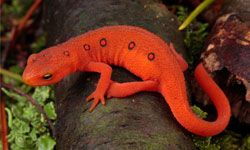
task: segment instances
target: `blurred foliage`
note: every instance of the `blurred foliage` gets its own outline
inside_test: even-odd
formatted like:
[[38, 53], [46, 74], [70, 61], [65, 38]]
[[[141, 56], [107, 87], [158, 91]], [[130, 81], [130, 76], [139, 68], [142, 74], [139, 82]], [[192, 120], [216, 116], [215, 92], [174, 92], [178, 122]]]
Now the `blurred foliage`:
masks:
[[12, 17], [16, 17], [20, 18], [25, 15], [26, 12], [32, 4], [34, 0], [12, 0], [10, 4], [9, 4], [6, 2], [4, 3], [2, 7], [3, 11], [6, 15], [8, 15]]
[[46, 38], [45, 34], [44, 34], [40, 36], [31, 44], [31, 47], [32, 53], [37, 53], [41, 51], [41, 50], [45, 48]]
[[[3, 3], [1, 10], [2, 12], [1, 18], [0, 29], [1, 35], [3, 31], [10, 30], [10, 29], [14, 23], [16, 25], [20, 19], [24, 16], [27, 11], [32, 4], [34, 0], [14, 0], [7, 2]], [[11, 33], [7, 32], [8, 36], [7, 34], [8, 37], [9, 35]]]
[[230, 131], [225, 131], [221, 134], [213, 137], [202, 138], [204, 137], [193, 136], [193, 140], [196, 147], [201, 150], [250, 150], [250, 135], [243, 136], [234, 132]]
[[204, 137], [202, 138], [197, 136], [193, 136], [193, 141], [196, 147], [200, 150], [219, 150], [221, 149], [220, 145], [216, 144], [211, 141], [212, 139], [212, 137], [208, 137], [204, 138]]
[[205, 112], [198, 107], [199, 106], [194, 105], [193, 107], [192, 105], [192, 109], [198, 117], [202, 118], [206, 118], [208, 114], [206, 113], [208, 112]]
[[[35, 149], [42, 150], [50, 150], [54, 149], [56, 143], [54, 139], [51, 137], [49, 128], [47, 123], [43, 115], [38, 111], [36, 107], [26, 100], [26, 98], [17, 94], [13, 91], [2, 88], [1, 90], [8, 96], [6, 99], [6, 111], [8, 119], [8, 141], [11, 149], [16, 150], [31, 150]], [[9, 77], [5, 75], [3, 78], [3, 82], [10, 84], [19, 89], [23, 92], [31, 96], [42, 106], [48, 117], [50, 119], [55, 121], [57, 116], [55, 112], [54, 101], [54, 93], [51, 87], [40, 87], [34, 88], [26, 85], [21, 82]], [[3, 15], [0, 24], [1, 38], [9, 39], [10, 32], [12, 26], [17, 24], [19, 20], [23, 17], [34, 1], [35, 0], [13, 0], [4, 3], [1, 10]], [[38, 33], [33, 33], [37, 39], [27, 39], [25, 47], [30, 48], [23, 50], [23, 52], [36, 53], [45, 48], [45, 35]], [[23, 70], [17, 63], [18, 60], [13, 59], [8, 59], [8, 62], [12, 61], [13, 63], [7, 63], [10, 64], [15, 64], [7, 66], [8, 70], [16, 74], [22, 74]], [[3, 45], [1, 45], [1, 52], [3, 49]], [[1, 143], [0, 150], [2, 146]]]
[[[193, 65], [194, 60], [199, 60], [200, 54], [202, 50], [204, 43], [205, 40], [208, 34], [208, 25], [207, 23], [203, 23], [196, 20], [194, 20], [184, 31], [184, 42], [186, 46], [189, 51], [189, 58], [187, 62], [191, 65], [192, 63]], [[188, 8], [186, 7], [181, 6], [177, 6], [177, 11], [176, 13], [178, 17], [179, 21], [183, 22], [187, 17], [189, 13]]]

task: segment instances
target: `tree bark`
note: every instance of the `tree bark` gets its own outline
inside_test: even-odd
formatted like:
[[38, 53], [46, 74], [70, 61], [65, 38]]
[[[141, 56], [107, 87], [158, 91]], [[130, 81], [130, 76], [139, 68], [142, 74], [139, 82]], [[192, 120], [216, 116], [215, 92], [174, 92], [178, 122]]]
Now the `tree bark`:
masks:
[[[56, 85], [56, 109], [58, 116], [56, 127], [57, 149], [155, 149], [195, 149], [191, 139], [173, 117], [166, 103], [160, 94], [145, 92], [139, 93], [129, 97], [120, 99], [114, 98], [107, 100], [106, 106], [99, 105], [91, 114], [87, 111], [91, 104], [85, 101], [86, 97], [95, 89], [95, 85], [99, 79], [99, 75], [94, 73], [75, 73]], [[48, 45], [52, 45], [63, 42], [74, 36], [82, 34], [90, 30], [104, 26], [111, 25], [120, 25], [124, 24], [137, 26], [145, 28], [161, 37], [167, 42], [173, 42], [176, 48], [185, 55], [183, 41], [181, 33], [177, 31], [178, 23], [177, 18], [167, 10], [164, 5], [155, 0], [107, 0], [103, 1], [99, 0], [54, 0], [52, 1], [48, 0], [44, 2], [44, 25], [45, 29], [48, 33]], [[112, 80], [123, 82], [134, 81], [139, 79], [124, 69], [113, 67]]]

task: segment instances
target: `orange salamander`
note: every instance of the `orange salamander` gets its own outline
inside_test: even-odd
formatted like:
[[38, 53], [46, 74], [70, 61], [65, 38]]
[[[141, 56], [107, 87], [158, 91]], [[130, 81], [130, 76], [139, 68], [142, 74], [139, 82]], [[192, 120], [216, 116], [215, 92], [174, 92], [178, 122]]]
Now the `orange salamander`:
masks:
[[[130, 26], [121, 25], [119, 26], [112, 26], [104, 27], [94, 30], [73, 38], [63, 43], [46, 49], [37, 54], [32, 54], [29, 58], [23, 74], [23, 81], [28, 84], [34, 86], [40, 86], [53, 84], [58, 82], [70, 73], [78, 71], [87, 72], [97, 72], [101, 74], [95, 91], [87, 97], [87, 101], [94, 100], [89, 110], [91, 111], [101, 102], [104, 106], [105, 102], [104, 96], [111, 97], [125, 97], [141, 91], [150, 91], [159, 92], [163, 95], [173, 114], [176, 119], [184, 128], [193, 133], [202, 136], [212, 136], [218, 134], [224, 130], [228, 124], [231, 115], [229, 102], [223, 92], [216, 84], [208, 74], [202, 64], [198, 65], [194, 73], [199, 84], [206, 93], [211, 99], [217, 111], [217, 119], [212, 122], [206, 121], [196, 116], [189, 105], [183, 71], [187, 69], [188, 66], [184, 59], [177, 53], [171, 43], [169, 45], [156, 35], [142, 28]], [[119, 83], [111, 80], [112, 69], [109, 65], [114, 65], [123, 67], [142, 79], [142, 81], [122, 83]]]

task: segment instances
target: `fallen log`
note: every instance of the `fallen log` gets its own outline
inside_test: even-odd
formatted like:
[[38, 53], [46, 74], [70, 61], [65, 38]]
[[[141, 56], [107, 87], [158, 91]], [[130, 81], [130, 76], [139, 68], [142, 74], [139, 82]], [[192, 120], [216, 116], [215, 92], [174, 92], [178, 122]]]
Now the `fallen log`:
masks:
[[[195, 149], [191, 139], [173, 117], [167, 105], [160, 94], [152, 93], [139, 93], [129, 97], [120, 99], [113, 98], [108, 100], [106, 106], [99, 105], [91, 114], [87, 111], [91, 104], [85, 101], [86, 97], [95, 89], [95, 85], [99, 78], [99, 74], [80, 73], [76, 73], [65, 79], [56, 85], [56, 109], [58, 116], [56, 127], [57, 149]], [[93, 29], [108, 25], [118, 25], [122, 24], [138, 26], [142, 27], [160, 36], [167, 42], [173, 42], [176, 47], [185, 57], [183, 40], [181, 33], [177, 30], [178, 26], [177, 18], [167, 10], [163, 4], [153, 0], [133, 0], [129, 1], [125, 0], [105, 0], [107, 1], [93, 0], [89, 1], [85, 0], [54, 0], [52, 1], [44, 1], [44, 25], [45, 29], [48, 33], [48, 45], [52, 45], [63, 42], [74, 36], [81, 34]], [[124, 82], [139, 80], [139, 79], [124, 69], [113, 67], [112, 81]]]

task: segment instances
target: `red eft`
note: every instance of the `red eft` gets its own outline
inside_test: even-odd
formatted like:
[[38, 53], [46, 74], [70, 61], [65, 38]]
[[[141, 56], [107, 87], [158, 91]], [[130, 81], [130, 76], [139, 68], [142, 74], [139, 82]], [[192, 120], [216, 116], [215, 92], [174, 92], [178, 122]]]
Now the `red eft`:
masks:
[[[34, 86], [39, 86], [52, 84], [58, 82], [70, 73], [78, 71], [87, 72], [97, 72], [101, 74], [95, 91], [87, 97], [87, 101], [94, 100], [89, 110], [91, 111], [100, 103], [105, 104], [104, 96], [111, 97], [125, 97], [141, 91], [149, 91], [160, 92], [164, 97], [177, 121], [187, 130], [195, 134], [202, 136], [212, 136], [218, 134], [224, 130], [229, 122], [231, 113], [228, 100], [221, 89], [217, 85], [208, 74], [202, 64], [198, 65], [194, 73], [199, 84], [209, 97], [215, 106], [218, 118], [212, 122], [206, 121], [196, 116], [190, 107], [188, 101], [184, 76], [183, 72], [188, 68], [187, 64], [183, 58], [176, 52], [172, 44], [165, 43], [161, 38], [150, 32], [144, 29], [137, 27], [121, 25], [122, 26], [112, 26], [104, 27], [94, 30], [73, 38], [63, 43], [46, 49], [37, 54], [32, 54], [28, 59], [27, 65], [23, 74], [23, 81], [28, 84]], [[111, 80], [112, 68], [108, 65], [114, 65], [123, 67], [142, 79], [142, 81], [135, 82], [119, 83]]]

